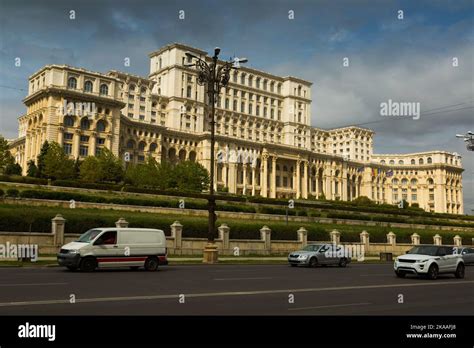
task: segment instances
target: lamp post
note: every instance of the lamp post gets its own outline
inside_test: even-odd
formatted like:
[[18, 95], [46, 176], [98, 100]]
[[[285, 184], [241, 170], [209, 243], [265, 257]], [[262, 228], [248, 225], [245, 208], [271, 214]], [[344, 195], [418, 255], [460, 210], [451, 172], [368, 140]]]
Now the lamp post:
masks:
[[216, 263], [218, 259], [217, 247], [214, 242], [215, 232], [215, 223], [216, 219], [215, 210], [214, 184], [215, 132], [215, 106], [218, 101], [221, 88], [227, 86], [230, 79], [230, 70], [239, 68], [241, 63], [248, 62], [245, 58], [236, 58], [219, 64], [219, 60], [220, 48], [216, 47], [212, 58], [212, 62], [208, 63], [203, 59], [189, 52], [186, 53], [187, 58], [196, 62], [185, 65], [189, 67], [195, 66], [198, 72], [197, 83], [200, 85], [205, 86], [208, 98], [207, 104], [210, 109], [210, 128], [211, 133], [210, 156], [210, 186], [208, 202], [208, 241], [203, 252], [203, 263]]

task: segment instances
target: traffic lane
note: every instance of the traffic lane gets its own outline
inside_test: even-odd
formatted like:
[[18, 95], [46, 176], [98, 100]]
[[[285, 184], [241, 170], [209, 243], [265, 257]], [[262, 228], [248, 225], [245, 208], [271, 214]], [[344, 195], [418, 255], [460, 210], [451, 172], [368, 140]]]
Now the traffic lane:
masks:
[[[71, 294], [79, 298], [126, 296], [141, 296], [145, 295], [246, 290], [256, 290], [325, 287], [383, 284], [400, 284], [405, 282], [422, 283], [430, 282], [422, 278], [397, 279], [394, 275], [391, 264], [356, 264], [346, 268], [331, 267], [310, 269], [306, 268], [292, 268], [285, 265], [184, 265], [163, 267], [157, 272], [121, 270], [108, 270], [91, 273], [70, 272], [60, 268], [18, 269], [0, 269], [0, 294], [1, 302], [69, 298]], [[459, 281], [451, 275], [444, 275], [437, 281], [452, 282]], [[466, 274], [466, 279], [473, 279], [474, 268], [468, 267]]]
[[[306, 289], [270, 290], [260, 293], [243, 292], [239, 291], [189, 294], [177, 294], [155, 298], [142, 298], [138, 300], [131, 297], [84, 299], [94, 301], [82, 303], [80, 298], [77, 303], [51, 303], [47, 305], [35, 303], [20, 306], [0, 307], [0, 312], [5, 315], [17, 314], [28, 315], [46, 314], [51, 315], [226, 315], [472, 315], [474, 286], [474, 281], [462, 282], [430, 282], [415, 285], [408, 283], [392, 286], [382, 284], [363, 287], [358, 286]], [[400, 295], [404, 297], [400, 302]]]

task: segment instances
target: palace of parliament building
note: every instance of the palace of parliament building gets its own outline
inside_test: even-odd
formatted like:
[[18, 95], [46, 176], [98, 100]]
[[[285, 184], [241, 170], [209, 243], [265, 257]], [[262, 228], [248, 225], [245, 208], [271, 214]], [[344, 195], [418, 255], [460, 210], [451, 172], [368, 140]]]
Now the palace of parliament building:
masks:
[[[333, 200], [352, 200], [363, 195], [378, 203], [396, 204], [403, 199], [428, 211], [458, 214], [463, 214], [462, 165], [460, 155], [442, 151], [435, 151], [404, 154], [373, 154], [373, 130], [354, 126], [332, 129], [322, 129], [311, 126], [311, 82], [291, 76], [283, 77], [246, 67], [232, 70], [228, 86], [222, 89], [216, 108], [215, 119], [216, 149], [215, 173], [216, 189], [226, 189], [231, 193], [276, 198], [314, 198], [323, 197]], [[10, 143], [11, 151], [26, 174], [27, 162], [36, 158], [44, 141], [59, 143], [72, 158], [83, 158], [96, 155], [104, 148], [108, 148], [116, 155], [135, 163], [144, 163], [150, 155], [158, 161], [196, 161], [210, 169], [210, 121], [205, 88], [197, 83], [197, 70], [189, 66], [186, 51], [211, 61], [204, 51], [180, 44], [170, 44], [150, 54], [150, 73], [147, 78], [117, 71], [100, 73], [64, 65], [47, 65], [29, 77], [28, 95], [23, 101], [27, 108], [26, 114], [19, 117], [19, 137]]]

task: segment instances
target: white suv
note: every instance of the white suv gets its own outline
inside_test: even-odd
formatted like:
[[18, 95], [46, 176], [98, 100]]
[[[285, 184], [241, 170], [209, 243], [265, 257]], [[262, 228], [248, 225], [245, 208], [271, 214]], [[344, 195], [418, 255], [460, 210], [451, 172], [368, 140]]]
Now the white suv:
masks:
[[461, 256], [457, 253], [455, 248], [449, 246], [427, 245], [420, 245], [414, 247], [405, 254], [396, 258], [394, 264], [394, 269], [397, 276], [403, 278], [407, 274], [425, 275], [430, 279], [436, 279], [439, 274], [452, 273], [458, 278], [464, 278], [465, 268], [464, 262]]

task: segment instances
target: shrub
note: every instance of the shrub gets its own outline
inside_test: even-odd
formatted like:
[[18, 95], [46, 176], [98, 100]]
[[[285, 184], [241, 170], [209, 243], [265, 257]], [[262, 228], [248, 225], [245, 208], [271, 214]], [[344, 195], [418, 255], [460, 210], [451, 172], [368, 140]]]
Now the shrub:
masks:
[[16, 189], [7, 189], [6, 194], [6, 196], [11, 197], [18, 197], [19, 193], [20, 192]]
[[5, 192], [4, 193], [3, 189], [0, 189], [0, 197], [4, 196]]

